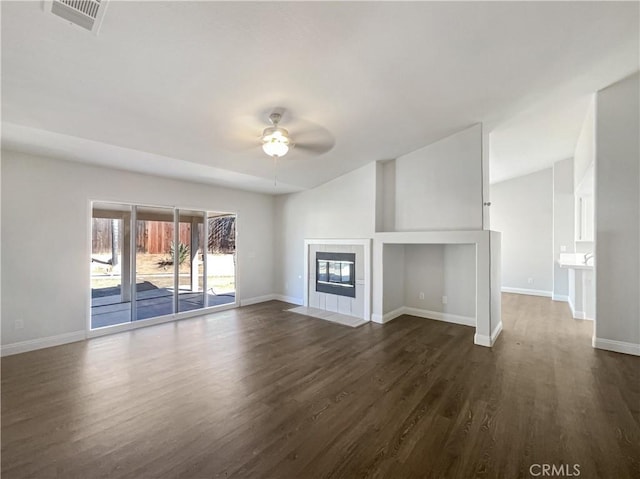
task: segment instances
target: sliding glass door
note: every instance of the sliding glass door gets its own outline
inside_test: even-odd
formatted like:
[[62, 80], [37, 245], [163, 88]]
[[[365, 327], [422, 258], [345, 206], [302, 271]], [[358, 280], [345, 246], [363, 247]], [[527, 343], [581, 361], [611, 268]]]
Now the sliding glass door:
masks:
[[203, 250], [205, 234], [205, 213], [201, 212], [182, 209], [178, 211], [179, 229], [178, 247], [177, 251], [178, 259], [178, 312], [189, 311], [205, 307], [204, 272]]
[[209, 212], [207, 224], [208, 235], [206, 263], [207, 305], [212, 306], [226, 304], [235, 302], [236, 284], [236, 239], [235, 228], [236, 216], [222, 213]]
[[91, 274], [91, 301], [92, 315], [91, 322], [92, 328], [96, 328], [131, 322], [131, 214], [132, 210], [130, 206], [106, 203], [94, 203], [92, 219]]
[[91, 328], [94, 329], [223, 305], [235, 303], [235, 215], [165, 207], [94, 203], [92, 218], [91, 276]]
[[175, 278], [174, 239], [174, 210], [169, 208], [145, 207], [135, 206], [136, 222], [136, 239], [135, 268], [136, 288], [133, 320], [135, 321], [173, 314], [175, 310], [174, 306]]

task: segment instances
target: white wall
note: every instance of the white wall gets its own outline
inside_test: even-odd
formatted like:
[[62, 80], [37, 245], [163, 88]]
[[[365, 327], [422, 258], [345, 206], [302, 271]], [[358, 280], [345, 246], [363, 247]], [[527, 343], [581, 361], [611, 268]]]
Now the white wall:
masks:
[[[502, 237], [501, 233], [492, 230], [490, 233], [489, 255], [490, 267], [490, 281], [489, 285], [490, 305], [491, 310], [490, 317], [490, 330], [492, 338], [496, 338], [500, 333], [502, 329], [501, 313], [502, 311], [501, 306], [502, 294], [501, 296], [502, 274]], [[479, 258], [481, 257], [481, 251], [476, 250]], [[480, 316], [480, 312], [476, 312], [476, 316]]]
[[463, 131], [396, 159], [396, 207], [395, 211], [396, 231], [479, 230], [483, 228], [482, 214], [483, 202], [482, 190], [483, 186], [482, 157], [482, 127], [478, 124]]
[[[86, 330], [89, 311], [90, 237], [90, 200], [98, 200], [237, 212], [238, 274], [238, 296], [240, 300], [274, 293], [273, 280], [274, 263], [273, 250], [274, 199], [270, 196], [125, 172], [11, 152], [2, 151], [2, 281], [4, 288], [2, 306], [2, 345]], [[18, 319], [23, 319], [24, 329], [15, 330], [13, 322]]]
[[[408, 307], [474, 318], [475, 314], [476, 269], [476, 253], [474, 245], [405, 245], [405, 290], [404, 305]], [[447, 304], [442, 303], [443, 296], [447, 296]], [[424, 299], [420, 299], [420, 292], [424, 292]]]
[[376, 173], [377, 177], [376, 186], [376, 226], [375, 230], [378, 232], [391, 231], [395, 231], [396, 197], [396, 160], [391, 160], [387, 161], [378, 161]]
[[313, 189], [294, 194], [279, 196], [276, 200], [276, 243], [277, 273], [276, 288], [293, 301], [302, 302], [304, 294], [304, 239], [332, 239], [373, 238], [375, 226], [376, 185], [376, 162], [372, 163]]
[[391, 244], [383, 246], [384, 261], [383, 266], [383, 313], [389, 313], [405, 306], [405, 246]]
[[[551, 295], [553, 288], [553, 170], [549, 168], [542, 171], [491, 185], [491, 229], [502, 232], [502, 286], [535, 294]], [[533, 283], [529, 283], [528, 278], [533, 278]]]
[[575, 251], [581, 253], [594, 252], [593, 232], [594, 212], [594, 168], [596, 153], [596, 99], [594, 95], [587, 112], [576, 146], [574, 158], [574, 238], [581, 241], [575, 242]]
[[584, 177], [589, 167], [595, 163], [595, 120], [596, 116], [595, 109], [595, 96], [590, 102], [576, 145], [574, 156], [574, 189], [577, 189]]
[[639, 143], [640, 75], [637, 73], [597, 93], [596, 153], [596, 312], [595, 345], [606, 349], [627, 348], [640, 355], [640, 149]]
[[565, 300], [569, 293], [568, 270], [559, 266], [557, 262], [561, 253], [574, 253], [574, 166], [573, 158], [555, 162], [553, 169], [553, 294], [554, 298]]

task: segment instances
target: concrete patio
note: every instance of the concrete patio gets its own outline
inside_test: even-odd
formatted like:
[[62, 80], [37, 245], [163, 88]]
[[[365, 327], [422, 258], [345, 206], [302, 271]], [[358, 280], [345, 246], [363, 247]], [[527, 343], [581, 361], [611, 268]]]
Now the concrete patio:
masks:
[[[131, 314], [131, 301], [123, 302], [119, 286], [106, 288], [92, 289], [91, 328], [93, 329], [125, 323], [132, 321]], [[147, 281], [136, 285], [137, 296], [136, 309], [137, 314], [133, 321], [138, 321], [173, 313], [173, 296], [174, 292], [172, 288], [160, 288]], [[179, 293], [178, 312], [193, 311], [204, 307], [204, 296], [203, 292], [184, 291]], [[207, 297], [209, 307], [227, 304], [235, 302], [235, 293], [214, 294], [210, 291]]]

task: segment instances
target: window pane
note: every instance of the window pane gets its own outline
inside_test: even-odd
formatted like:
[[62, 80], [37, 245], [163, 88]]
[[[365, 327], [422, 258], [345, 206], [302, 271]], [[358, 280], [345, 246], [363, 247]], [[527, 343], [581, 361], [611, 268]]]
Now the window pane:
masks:
[[179, 295], [178, 308], [179, 312], [195, 310], [205, 307], [205, 300], [203, 288], [204, 271], [203, 258], [204, 230], [204, 212], [183, 210], [179, 210], [179, 246], [177, 251], [179, 272]]
[[173, 250], [174, 232], [173, 209], [165, 208], [136, 207], [136, 259], [135, 263], [136, 293], [135, 315], [134, 320], [140, 320], [174, 313], [174, 263]]
[[131, 315], [130, 223], [131, 215], [131, 208], [127, 205], [100, 203], [94, 203], [92, 211], [91, 285], [91, 329], [131, 322]]
[[207, 212], [207, 227], [208, 231], [206, 263], [207, 279], [207, 307], [215, 306], [235, 302], [235, 291], [236, 287], [235, 280], [236, 248], [236, 216], [225, 213]]

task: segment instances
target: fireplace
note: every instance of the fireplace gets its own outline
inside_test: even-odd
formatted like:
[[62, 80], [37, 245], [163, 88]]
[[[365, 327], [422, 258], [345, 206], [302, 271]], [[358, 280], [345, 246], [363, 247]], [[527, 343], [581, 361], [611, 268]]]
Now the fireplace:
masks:
[[354, 298], [356, 297], [355, 278], [355, 253], [340, 253], [316, 252], [316, 291]]

